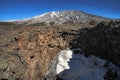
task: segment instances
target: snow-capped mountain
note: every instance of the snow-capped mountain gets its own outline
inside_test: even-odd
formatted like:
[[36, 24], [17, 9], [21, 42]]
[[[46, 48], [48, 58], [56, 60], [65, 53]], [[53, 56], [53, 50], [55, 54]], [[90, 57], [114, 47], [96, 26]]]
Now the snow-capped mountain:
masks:
[[20, 24], [23, 23], [30, 24], [34, 24], [42, 22], [44, 22], [48, 24], [51, 22], [54, 22], [56, 24], [61, 24], [67, 22], [74, 22], [75, 23], [80, 22], [85, 23], [91, 21], [89, 20], [94, 20], [98, 22], [105, 20], [110, 20], [110, 19], [98, 16], [85, 13], [80, 11], [74, 10], [67, 10], [63, 11], [58, 11], [50, 12], [40, 15], [30, 18], [17, 21], [14, 21]]

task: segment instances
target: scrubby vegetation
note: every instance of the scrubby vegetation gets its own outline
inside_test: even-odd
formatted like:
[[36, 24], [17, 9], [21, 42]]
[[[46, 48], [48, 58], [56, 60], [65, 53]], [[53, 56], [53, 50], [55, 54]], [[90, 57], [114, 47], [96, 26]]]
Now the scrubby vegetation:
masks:
[[97, 24], [97, 22], [93, 19], [94, 20], [90, 20], [89, 23], [89, 24], [93, 26]]
[[50, 27], [51, 26], [55, 25], [55, 22], [49, 22]]
[[29, 24], [26, 25], [30, 26], [46, 26], [48, 25], [44, 22], [39, 22], [41, 23]]
[[11, 26], [16, 25], [12, 22], [0, 22], [0, 26]]

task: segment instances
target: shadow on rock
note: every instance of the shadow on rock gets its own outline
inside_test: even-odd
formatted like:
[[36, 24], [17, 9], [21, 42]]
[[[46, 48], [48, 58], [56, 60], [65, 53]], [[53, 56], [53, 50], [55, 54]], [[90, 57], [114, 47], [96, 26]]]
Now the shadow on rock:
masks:
[[96, 26], [92, 28], [90, 28], [80, 29], [77, 34], [78, 35], [73, 35], [74, 37], [72, 41], [70, 42], [70, 46], [72, 49], [77, 48], [81, 48], [82, 50], [86, 55], [86, 56], [90, 55], [94, 55], [93, 54], [100, 57], [108, 60], [111, 61], [117, 65], [120, 66], [120, 61], [119, 63], [120, 59], [120, 22], [114, 21], [110, 21], [112, 22], [102, 22], [100, 23]]

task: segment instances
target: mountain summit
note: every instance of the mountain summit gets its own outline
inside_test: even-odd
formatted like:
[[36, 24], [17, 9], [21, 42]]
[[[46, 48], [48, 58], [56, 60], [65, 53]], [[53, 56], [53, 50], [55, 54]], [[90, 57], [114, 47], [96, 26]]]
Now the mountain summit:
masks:
[[91, 20], [95, 20], [96, 22], [100, 22], [104, 20], [110, 20], [110, 19], [94, 15], [85, 13], [86, 12], [83, 12], [75, 10], [67, 10], [63, 11], [56, 11], [45, 13], [41, 15], [40, 15], [30, 18], [17, 21], [14, 21], [20, 24], [24, 23], [29, 24], [35, 24], [39, 23], [44, 22], [48, 24], [50, 24], [50, 22], [54, 22], [54, 24], [62, 24], [68, 22], [72, 22], [77, 23], [78, 22], [85, 23], [90, 21]]

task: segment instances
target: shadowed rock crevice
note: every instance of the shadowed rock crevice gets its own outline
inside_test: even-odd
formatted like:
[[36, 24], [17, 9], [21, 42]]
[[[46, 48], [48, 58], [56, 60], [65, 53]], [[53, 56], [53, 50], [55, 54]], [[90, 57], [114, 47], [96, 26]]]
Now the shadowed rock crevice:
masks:
[[108, 60], [111, 61], [117, 65], [120, 66], [120, 61], [119, 63], [120, 59], [120, 22], [114, 22], [110, 21], [112, 22], [107, 23], [109, 22], [102, 22], [100, 23], [96, 26], [92, 28], [90, 28], [80, 29], [78, 33], [77, 34], [79, 35], [75, 35], [73, 39], [70, 43], [71, 48], [81, 48], [82, 50], [85, 54], [85, 55], [89, 56], [87, 55], [93, 55], [93, 54], [100, 57]]

